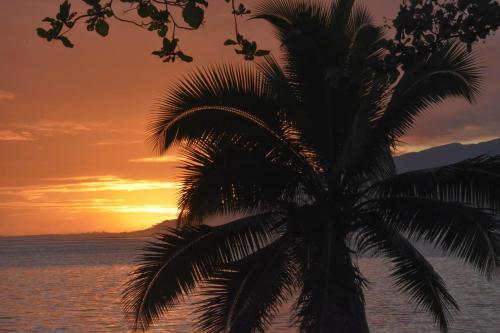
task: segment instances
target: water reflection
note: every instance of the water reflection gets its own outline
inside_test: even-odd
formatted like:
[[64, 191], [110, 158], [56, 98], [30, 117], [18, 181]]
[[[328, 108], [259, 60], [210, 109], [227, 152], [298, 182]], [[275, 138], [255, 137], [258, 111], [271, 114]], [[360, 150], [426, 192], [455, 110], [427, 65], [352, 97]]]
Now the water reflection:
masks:
[[[132, 267], [129, 263], [134, 251], [142, 241], [130, 241], [126, 242], [108, 241], [81, 243], [33, 244], [16, 246], [0, 241], [0, 332], [123, 332], [127, 331], [120, 305], [120, 294], [123, 283]], [[453, 294], [461, 306], [462, 312], [458, 314], [451, 326], [451, 332], [464, 333], [495, 333], [500, 325], [500, 284], [498, 280], [489, 283], [475, 273], [453, 260], [437, 257], [430, 260], [443, 276]], [[387, 265], [380, 259], [363, 258], [359, 260], [361, 268], [371, 282], [367, 294], [367, 313], [372, 333], [391, 333], [400, 332], [423, 333], [438, 332], [429, 316], [415, 310], [405, 297], [398, 295], [388, 278]], [[180, 333], [192, 331], [193, 307], [186, 303], [180, 305], [177, 310], [159, 324], [152, 332]], [[276, 333], [291, 333], [296, 331], [288, 326], [288, 315], [283, 313], [269, 332]]]

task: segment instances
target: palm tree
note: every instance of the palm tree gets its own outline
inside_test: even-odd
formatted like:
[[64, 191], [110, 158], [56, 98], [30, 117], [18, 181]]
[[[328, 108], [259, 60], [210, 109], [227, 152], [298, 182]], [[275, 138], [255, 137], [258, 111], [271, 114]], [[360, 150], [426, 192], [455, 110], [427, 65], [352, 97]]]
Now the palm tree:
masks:
[[[274, 27], [285, 54], [280, 62], [268, 57], [256, 66], [219, 66], [201, 69], [190, 75], [171, 90], [153, 115], [150, 128], [151, 138], [157, 150], [162, 153], [176, 144], [185, 156], [179, 206], [178, 228], [158, 236], [146, 249], [124, 292], [124, 306], [136, 329], [146, 329], [163, 315], [167, 314], [189, 294], [201, 290], [205, 299], [199, 303], [198, 332], [227, 333], [265, 332], [283, 303], [294, 301], [292, 320], [301, 332], [365, 333], [369, 331], [365, 314], [363, 291], [366, 282], [356, 264], [356, 256], [365, 252], [385, 256], [396, 286], [421, 308], [429, 312], [443, 332], [447, 331], [450, 317], [458, 307], [442, 279], [413, 245], [413, 241], [423, 240], [451, 256], [455, 256], [490, 278], [500, 267], [500, 158], [484, 156], [443, 167], [397, 174], [391, 154], [393, 148], [413, 124], [416, 117], [429, 108], [451, 97], [460, 97], [473, 101], [479, 90], [480, 72], [471, 54], [452, 42], [406, 70], [396, 83], [374, 67], [383, 57], [383, 30], [373, 25], [368, 11], [353, 0], [339, 0], [332, 3], [284, 0], [269, 0], [259, 6], [255, 18], [264, 19]], [[237, 216], [232, 222], [218, 226], [207, 226], [202, 221], [213, 215]]]

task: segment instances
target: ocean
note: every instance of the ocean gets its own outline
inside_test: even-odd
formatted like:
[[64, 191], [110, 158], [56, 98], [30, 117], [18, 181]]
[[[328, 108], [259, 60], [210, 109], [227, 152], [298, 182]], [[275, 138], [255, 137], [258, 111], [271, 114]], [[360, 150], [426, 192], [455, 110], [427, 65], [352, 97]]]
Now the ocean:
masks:
[[[0, 332], [43, 332], [98, 333], [127, 332], [128, 328], [121, 309], [120, 296], [123, 284], [133, 267], [133, 260], [148, 239], [144, 238], [130, 238], [83, 236], [48, 236], [44, 237], [26, 237], [0, 238]], [[450, 331], [458, 333], [500, 333], [500, 280], [488, 281], [455, 259], [433, 256], [429, 260], [446, 281], [450, 291], [459, 303], [461, 311], [454, 316]], [[397, 293], [389, 277], [389, 266], [382, 258], [359, 258], [359, 266], [370, 282], [366, 292], [367, 316], [372, 333], [439, 333], [430, 316], [415, 309], [406, 296]], [[196, 314], [188, 301], [158, 323], [150, 332], [178, 333], [195, 332], [192, 324]], [[297, 331], [289, 325], [289, 315], [284, 311], [269, 332], [274, 333], [292, 333]]]

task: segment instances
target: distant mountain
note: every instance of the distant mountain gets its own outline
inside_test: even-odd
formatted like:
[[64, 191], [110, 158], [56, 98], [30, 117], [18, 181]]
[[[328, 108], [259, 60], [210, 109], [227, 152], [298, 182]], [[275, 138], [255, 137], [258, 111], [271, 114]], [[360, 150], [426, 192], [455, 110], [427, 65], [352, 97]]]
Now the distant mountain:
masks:
[[104, 238], [135, 238], [150, 237], [156, 234], [166, 232], [167, 228], [174, 228], [176, 225], [176, 219], [172, 220], [165, 220], [152, 226], [152, 227], [142, 230], [127, 232], [96, 232], [64, 234], [48, 234], [34, 235], [12, 236], [0, 236], [0, 238], [58, 238], [75, 238], [82, 239], [89, 238], [87, 239]]
[[159, 233], [163, 233], [165, 232], [167, 228], [172, 228], [176, 226], [177, 219], [172, 219], [174, 220], [165, 220], [159, 223], [158, 223], [147, 229], [136, 231], [131, 232], [115, 233], [111, 234], [114, 236], [123, 237], [147, 237], [152, 236]]
[[399, 156], [395, 158], [395, 161], [398, 172], [403, 172], [426, 168], [436, 167], [458, 162], [470, 158], [476, 157], [483, 154], [494, 155], [500, 154], [500, 138], [490, 141], [473, 144], [467, 144], [453, 143], [431, 148], [418, 152], [410, 153]]

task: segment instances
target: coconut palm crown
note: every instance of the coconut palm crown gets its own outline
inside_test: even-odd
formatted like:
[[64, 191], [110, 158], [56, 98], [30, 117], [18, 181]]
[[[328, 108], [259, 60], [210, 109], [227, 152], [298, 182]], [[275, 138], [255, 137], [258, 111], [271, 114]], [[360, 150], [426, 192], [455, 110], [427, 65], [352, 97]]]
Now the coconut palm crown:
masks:
[[[460, 97], [472, 102], [478, 93], [481, 73], [472, 55], [453, 42], [405, 70], [396, 82], [374, 66], [383, 58], [383, 30], [375, 25], [366, 9], [352, 0], [317, 2], [306, 0], [269, 0], [261, 4], [254, 13], [256, 18], [271, 23], [282, 46], [283, 59], [276, 61], [270, 57], [255, 65], [236, 66], [222, 65], [198, 70], [172, 88], [153, 115], [149, 129], [155, 148], [162, 153], [175, 145], [184, 153], [182, 186], [180, 190], [178, 227], [158, 236], [147, 248], [124, 291], [124, 307], [135, 329], [147, 329], [163, 315], [167, 316], [189, 294], [200, 291], [205, 296], [198, 305], [197, 332], [224, 333], [265, 332], [284, 303], [294, 303], [291, 319], [300, 332], [368, 333], [363, 292], [366, 282], [356, 263], [356, 256], [365, 252], [384, 256], [396, 287], [420, 308], [430, 313], [442, 332], [447, 332], [450, 318], [457, 306], [440, 276], [412, 244], [416, 241], [425, 241], [449, 255], [457, 257], [487, 277], [497, 274], [500, 263], [500, 156], [482, 156], [447, 166], [398, 174], [393, 163], [392, 150], [421, 113], [451, 97]], [[232, 221], [218, 226], [203, 225], [206, 218], [216, 215], [234, 216]]]

